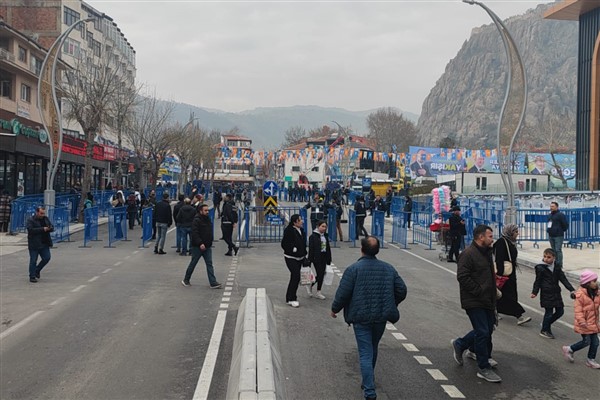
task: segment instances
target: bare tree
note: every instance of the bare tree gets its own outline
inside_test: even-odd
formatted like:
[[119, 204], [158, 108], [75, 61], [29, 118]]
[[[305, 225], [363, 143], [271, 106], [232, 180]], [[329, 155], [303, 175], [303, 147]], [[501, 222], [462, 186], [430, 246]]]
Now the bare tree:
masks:
[[395, 144], [398, 152], [407, 152], [410, 145], [416, 143], [417, 139], [417, 130], [414, 124], [393, 108], [388, 108], [379, 109], [367, 117], [367, 124], [369, 131], [368, 137], [374, 142], [377, 151], [389, 152]]
[[142, 169], [146, 169], [150, 172], [152, 184], [156, 183], [160, 165], [166, 156], [171, 146], [169, 142], [173, 133], [172, 126], [170, 125], [170, 120], [174, 107], [173, 102], [160, 102], [155, 93], [142, 97], [139, 103], [135, 108], [135, 112], [131, 121], [131, 127], [126, 131], [125, 136], [134, 148], [134, 150], [141, 163], [144, 164]]
[[300, 143], [308, 136], [306, 130], [299, 126], [294, 126], [296, 127], [291, 127], [287, 129], [284, 135], [284, 140], [280, 148], [287, 148]]
[[[123, 74], [117, 63], [113, 62], [114, 58], [105, 53], [100, 57], [93, 53], [88, 54], [81, 52], [77, 58], [73, 69], [65, 72], [64, 77], [58, 84], [63, 94], [64, 108], [64, 115], [66, 119], [77, 122], [83, 130], [86, 143], [86, 152], [84, 160], [84, 173], [81, 192], [86, 193], [90, 190], [92, 182], [92, 162], [96, 136], [101, 133], [103, 128], [107, 126], [107, 122], [113, 117], [113, 100], [118, 90]], [[80, 207], [81, 213], [83, 213], [83, 203], [86, 197], [82, 195]]]
[[194, 167], [199, 167], [202, 156], [202, 144], [206, 132], [201, 129], [198, 124], [192, 124], [194, 115], [190, 115], [190, 120], [184, 127], [177, 123], [173, 130], [174, 132], [171, 137], [171, 150], [179, 157], [181, 168], [181, 172], [179, 182], [181, 188], [188, 182], [188, 175], [190, 170], [194, 171]]
[[135, 106], [139, 99], [139, 93], [142, 88], [126, 80], [122, 80], [119, 84], [117, 89], [113, 98], [111, 125], [117, 134], [118, 154], [117, 159], [118, 163], [116, 176], [116, 180], [119, 184], [122, 180], [123, 170], [123, 157], [121, 156], [123, 147], [123, 133], [131, 127], [131, 123]]

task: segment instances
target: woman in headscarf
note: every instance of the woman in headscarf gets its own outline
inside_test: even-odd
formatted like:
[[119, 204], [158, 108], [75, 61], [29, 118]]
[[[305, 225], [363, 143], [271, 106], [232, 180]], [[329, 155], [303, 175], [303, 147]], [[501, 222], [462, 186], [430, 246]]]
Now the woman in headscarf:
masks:
[[532, 317], [524, 316], [525, 311], [518, 301], [517, 284], [516, 273], [518, 252], [516, 242], [518, 235], [518, 226], [514, 224], [506, 224], [502, 230], [502, 236], [494, 244], [495, 263], [498, 276], [503, 276], [505, 272], [504, 267], [504, 261], [512, 263], [512, 273], [508, 274], [508, 279], [500, 290], [502, 291], [502, 296], [497, 302], [497, 309], [498, 313], [517, 317], [517, 324], [522, 325], [530, 321]]

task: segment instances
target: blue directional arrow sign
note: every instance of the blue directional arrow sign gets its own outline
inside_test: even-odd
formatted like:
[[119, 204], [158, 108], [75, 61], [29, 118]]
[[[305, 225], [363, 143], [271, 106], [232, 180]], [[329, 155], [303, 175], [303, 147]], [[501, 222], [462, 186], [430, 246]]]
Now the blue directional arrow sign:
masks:
[[269, 197], [276, 196], [278, 192], [278, 186], [276, 182], [272, 181], [266, 181], [263, 186], [263, 193]]

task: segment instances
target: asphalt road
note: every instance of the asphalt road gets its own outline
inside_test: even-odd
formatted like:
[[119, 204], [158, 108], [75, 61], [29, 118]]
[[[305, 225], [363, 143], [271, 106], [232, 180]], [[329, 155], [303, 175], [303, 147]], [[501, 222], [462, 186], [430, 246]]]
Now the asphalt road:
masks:
[[[337, 282], [323, 290], [328, 300], [310, 299], [302, 287], [298, 291], [301, 307], [295, 310], [284, 303], [288, 276], [279, 243], [261, 244], [241, 249], [238, 258], [224, 257], [224, 242], [217, 242], [213, 251], [217, 279], [225, 284], [230, 279], [229, 291], [209, 289], [202, 259], [194, 274], [191, 288], [180, 285], [189, 257], [179, 257], [170, 247], [164, 256], [153, 255], [152, 248], [138, 249], [139, 241], [118, 243], [114, 249], [103, 248], [102, 241], [87, 249], [79, 248], [82, 239], [76, 235], [73, 242], [57, 245], [38, 285], [27, 282], [28, 255], [25, 250], [1, 257], [0, 399], [191, 399], [198, 390], [211, 399], [225, 398], [237, 310], [247, 287], [265, 287], [275, 309], [287, 399], [358, 399], [362, 397], [355, 340], [341, 316], [333, 320], [328, 314]], [[528, 299], [534, 275], [528, 269], [519, 274], [519, 295], [533, 321], [518, 327], [514, 318], [504, 317], [494, 335], [494, 358], [500, 363], [497, 372], [504, 379], [501, 384], [490, 384], [476, 377], [476, 362], [467, 359], [461, 368], [454, 362], [449, 341], [469, 331], [468, 317], [460, 307], [454, 264], [438, 262], [438, 250], [428, 251], [415, 246], [403, 251], [390, 245], [381, 251], [380, 258], [395, 265], [408, 286], [408, 299], [400, 305], [401, 320], [387, 330], [381, 343], [376, 375], [378, 399], [443, 399], [462, 396], [474, 399], [598, 399], [599, 373], [584, 366], [585, 352], [576, 353], [576, 363], [570, 365], [561, 357], [560, 346], [579, 340], [569, 325], [573, 323], [572, 303], [567, 298], [565, 316], [554, 326], [555, 341], [538, 336], [541, 311], [537, 300]], [[198, 384], [208, 354], [214, 325], [220, 310], [226, 310], [226, 319], [211, 379]], [[340, 273], [359, 256], [359, 251], [345, 243], [333, 251], [334, 262]], [[167, 241], [174, 243], [174, 232], [170, 233]], [[139, 237], [138, 226], [132, 236]]]

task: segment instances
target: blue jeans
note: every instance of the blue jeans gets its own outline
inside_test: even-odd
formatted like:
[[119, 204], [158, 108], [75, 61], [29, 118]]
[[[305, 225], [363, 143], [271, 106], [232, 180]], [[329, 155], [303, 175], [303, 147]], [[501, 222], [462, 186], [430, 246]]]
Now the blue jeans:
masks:
[[599, 346], [599, 342], [598, 333], [592, 334], [582, 334], [582, 340], [570, 346], [572, 351], [575, 352], [584, 348], [590, 345], [587, 358], [593, 360], [596, 358], [597, 352]]
[[156, 245], [160, 250], [164, 250], [164, 244], [166, 239], [168, 228], [168, 224], [166, 223], [157, 223], [157, 228], [158, 236], [157, 240]]
[[562, 236], [558, 236], [554, 237], [549, 237], [550, 247], [554, 250], [556, 254], [556, 258], [555, 263], [558, 264], [563, 265], [563, 258], [562, 247], [564, 239], [564, 237]]
[[458, 338], [455, 343], [463, 351], [467, 349], [474, 349], [477, 357], [477, 361], [479, 369], [489, 369], [491, 366], [488, 361], [491, 357], [492, 349], [492, 334], [495, 321], [495, 315], [493, 310], [478, 308], [466, 309], [466, 312], [471, 322], [473, 329], [462, 338]]
[[551, 325], [557, 320], [564, 314], [564, 307], [558, 307], [554, 308], [550, 307], [545, 309], [545, 313], [543, 318], [542, 327], [542, 331], [545, 332], [552, 333], [551, 329]]
[[375, 387], [374, 370], [376, 365], [378, 350], [378, 344], [385, 331], [386, 322], [380, 323], [365, 324], [353, 323], [353, 327], [357, 344], [359, 356], [359, 361], [362, 377], [362, 385], [364, 389], [364, 398], [376, 397]]
[[[36, 278], [36, 272], [40, 271], [47, 265], [51, 258], [50, 247], [46, 246], [40, 249], [29, 249], [30, 258], [29, 267], [29, 278]], [[39, 255], [41, 259], [39, 264], [36, 263]]]
[[177, 250], [181, 250], [182, 246], [181, 247], [182, 242], [181, 233], [181, 228], [180, 226], [176, 226], [176, 248]]
[[[180, 232], [181, 248], [181, 253], [187, 253], [188, 251], [188, 238], [191, 234], [191, 228], [187, 227], [179, 227]], [[190, 240], [191, 242], [191, 238], [190, 236]]]
[[187, 268], [185, 275], [184, 281], [189, 282], [196, 266], [200, 258], [203, 257], [206, 265], [207, 273], [209, 282], [211, 286], [215, 286], [218, 283], [214, 274], [214, 268], [212, 262], [212, 248], [207, 248], [202, 252], [199, 247], [191, 247], [192, 258]]

